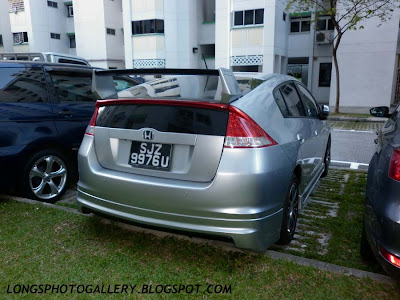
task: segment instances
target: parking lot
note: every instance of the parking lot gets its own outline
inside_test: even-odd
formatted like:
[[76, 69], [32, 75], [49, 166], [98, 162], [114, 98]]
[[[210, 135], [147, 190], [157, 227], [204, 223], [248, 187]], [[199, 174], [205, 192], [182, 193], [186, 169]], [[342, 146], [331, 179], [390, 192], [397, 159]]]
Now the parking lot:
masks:
[[379, 274], [377, 278], [385, 278], [383, 282], [332, 273], [322, 269], [301, 266], [295, 263], [281, 260], [272, 260], [268, 254], [254, 255], [254, 252], [238, 250], [231, 243], [187, 237], [176, 234], [163, 234], [159, 231], [149, 230], [102, 218], [87, 218], [76, 211], [76, 185], [71, 186], [54, 207], [48, 207], [10, 195], [0, 195], [0, 207], [7, 217], [0, 220], [0, 232], [3, 238], [0, 242], [0, 248], [6, 250], [0, 257], [0, 283], [9, 285], [16, 282], [29, 283], [31, 278], [35, 278], [35, 282], [83, 282], [88, 284], [133, 282], [139, 286], [137, 293], [148, 293], [152, 286], [180, 282], [184, 285], [202, 285], [201, 294], [220, 293], [230, 293], [238, 297], [263, 297], [267, 295], [288, 298], [295, 298], [320, 295], [326, 298], [357, 298], [360, 294], [364, 298], [399, 298], [398, 289], [375, 262], [365, 261], [361, 258], [359, 250], [364, 208], [365, 189], [368, 164], [374, 152], [376, 132], [383, 123], [330, 121], [332, 132], [332, 165], [328, 177], [320, 180], [311, 195], [306, 206], [300, 214], [294, 240], [287, 246], [273, 245], [270, 250], [318, 262]]
[[[14, 282], [28, 283], [34, 277], [36, 282], [123, 283], [136, 283], [142, 290], [144, 285], [173, 283], [201, 284], [201, 294], [208, 293], [204, 288], [210, 285], [226, 285], [232, 288], [231, 294], [237, 297], [263, 297], [270, 295], [287, 298], [312, 297], [319, 295], [325, 299], [350, 298], [354, 297], [396, 299], [399, 295], [395, 285], [335, 274], [279, 260], [273, 260], [265, 255], [254, 255], [250, 252], [225, 251], [219, 242], [209, 242], [192, 243], [191, 239], [182, 240], [177, 235], [158, 237], [148, 232], [126, 230], [97, 218], [88, 218], [61, 210], [57, 210], [38, 204], [27, 204], [11, 201], [9, 196], [2, 196], [0, 203], [1, 209], [7, 217], [0, 220], [0, 231], [3, 238], [0, 242], [3, 252], [0, 258], [0, 282], [5, 285]], [[363, 208], [363, 197], [366, 173], [347, 170], [331, 169], [328, 177], [322, 180], [311, 196], [310, 202], [302, 214], [294, 241], [287, 247], [273, 246], [273, 250], [367, 271], [382, 273], [377, 265], [363, 262], [358, 252]], [[73, 207], [74, 193], [72, 189], [57, 205]]]

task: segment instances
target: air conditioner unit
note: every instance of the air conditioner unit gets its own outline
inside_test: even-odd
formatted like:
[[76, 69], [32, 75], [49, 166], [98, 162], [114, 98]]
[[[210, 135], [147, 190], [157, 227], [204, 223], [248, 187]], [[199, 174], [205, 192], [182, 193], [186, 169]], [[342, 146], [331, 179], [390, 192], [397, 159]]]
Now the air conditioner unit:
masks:
[[331, 43], [332, 39], [332, 33], [331, 31], [327, 31], [323, 32], [319, 31], [320, 32], [316, 32], [315, 37], [315, 43], [318, 44], [327, 44]]

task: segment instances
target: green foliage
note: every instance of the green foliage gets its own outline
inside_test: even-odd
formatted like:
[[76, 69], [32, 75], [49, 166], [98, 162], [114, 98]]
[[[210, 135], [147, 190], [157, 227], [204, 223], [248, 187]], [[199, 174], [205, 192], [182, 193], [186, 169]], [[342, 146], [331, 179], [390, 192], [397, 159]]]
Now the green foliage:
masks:
[[[341, 35], [345, 33], [348, 30], [353, 30], [362, 29], [365, 27], [361, 23], [366, 20], [373, 18], [379, 19], [379, 26], [391, 18], [395, 9], [400, 7], [400, 0], [344, 0], [339, 2], [336, 0], [327, 1], [319, 0], [288, 0], [286, 8], [287, 10], [299, 12], [306, 11], [316, 11], [316, 17], [319, 15], [327, 15], [331, 16], [336, 33], [332, 43]], [[337, 44], [341, 43], [337, 40]]]

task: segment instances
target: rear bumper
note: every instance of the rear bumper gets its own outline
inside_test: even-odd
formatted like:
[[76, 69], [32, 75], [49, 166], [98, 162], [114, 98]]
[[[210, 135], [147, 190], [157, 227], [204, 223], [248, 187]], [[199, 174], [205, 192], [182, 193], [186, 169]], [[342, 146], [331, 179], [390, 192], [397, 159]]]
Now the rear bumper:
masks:
[[[216, 175], [212, 182], [204, 183], [157, 178], [124, 173], [103, 168], [97, 160], [92, 137], [84, 137], [78, 156], [80, 179], [78, 183], [78, 208], [82, 211], [87, 209], [130, 221], [172, 229], [216, 235], [231, 238], [237, 247], [259, 251], [263, 251], [279, 239], [282, 219], [282, 207], [293, 168], [279, 146], [259, 149], [255, 158], [244, 160], [236, 156], [236, 165], [232, 165], [232, 154], [224, 152]], [[262, 162], [270, 155], [274, 155], [274, 160], [268, 163]]]
[[[201, 218], [193, 216], [170, 214], [163, 212], [146, 210], [135, 207], [123, 205], [93, 196], [81, 191], [78, 188], [78, 210], [83, 211], [86, 209], [115, 217], [148, 225], [184, 231], [200, 233], [232, 238], [236, 246], [240, 248], [251, 249], [257, 251], [263, 251], [276, 241], [280, 237], [269, 230], [272, 228], [280, 228], [282, 215], [282, 210], [271, 215], [256, 219], [225, 219]], [[264, 236], [262, 232], [271, 232], [270, 236]]]
[[381, 247], [393, 255], [400, 257], [399, 236], [400, 238], [400, 223], [389, 219], [387, 217], [377, 213], [371, 203], [368, 196], [366, 201], [365, 230], [368, 241], [373, 253], [381, 267], [389, 274], [394, 277], [400, 278], [400, 268], [389, 262], [379, 251], [379, 247]]

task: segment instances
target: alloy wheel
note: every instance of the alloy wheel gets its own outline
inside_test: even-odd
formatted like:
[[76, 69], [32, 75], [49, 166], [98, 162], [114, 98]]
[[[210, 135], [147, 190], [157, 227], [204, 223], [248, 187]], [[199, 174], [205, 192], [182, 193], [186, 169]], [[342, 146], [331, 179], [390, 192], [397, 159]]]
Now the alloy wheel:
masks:
[[293, 183], [290, 189], [289, 198], [289, 202], [287, 220], [287, 232], [291, 234], [292, 233], [294, 232], [296, 225], [298, 213], [298, 191], [297, 184]]
[[66, 164], [58, 157], [54, 155], [47, 155], [37, 160], [33, 165], [30, 171], [29, 176], [29, 181], [30, 187], [33, 193], [39, 198], [45, 200], [49, 200], [58, 196], [63, 190], [65, 186], [67, 178], [67, 171]]

